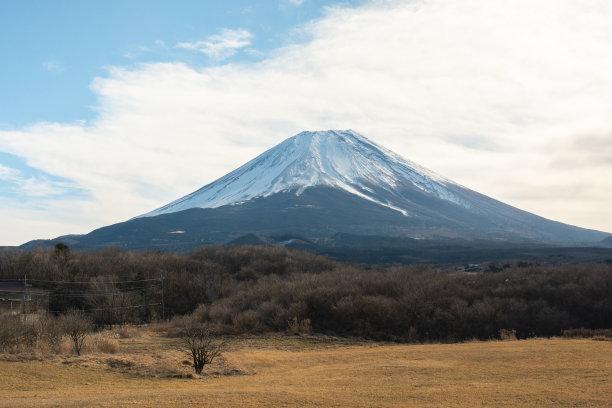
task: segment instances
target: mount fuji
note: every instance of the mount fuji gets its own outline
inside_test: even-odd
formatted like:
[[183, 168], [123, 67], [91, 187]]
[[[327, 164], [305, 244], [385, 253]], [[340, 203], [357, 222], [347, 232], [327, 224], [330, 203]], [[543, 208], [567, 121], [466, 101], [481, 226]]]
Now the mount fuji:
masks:
[[599, 242], [610, 234], [585, 229], [549, 220], [513, 207], [469, 189], [403, 158], [354, 131], [349, 130], [335, 131], [300, 132], [226, 175], [194, 192], [152, 211], [125, 222], [98, 229], [86, 235], [68, 237], [74, 246], [84, 248], [115, 246], [131, 249], [158, 249], [187, 251], [200, 245], [216, 245], [232, 242], [254, 242], [268, 242], [268, 237], [276, 237], [275, 242], [292, 241], [297, 237], [304, 242], [330, 242], [339, 234], [425, 240], [446, 239], [481, 240], [504, 242], [561, 243], [580, 243]]
[[467, 208], [470, 204], [453, 191], [463, 188], [449, 180], [443, 178], [413, 162], [408, 161], [351, 130], [344, 131], [303, 132], [285, 141], [223, 177], [186, 196], [143, 216], [152, 216], [175, 212], [192, 208], [214, 208], [226, 205], [239, 205], [256, 198], [268, 197], [276, 193], [294, 191], [298, 197], [308, 188], [319, 187], [331, 187], [395, 210], [408, 217], [413, 189]]

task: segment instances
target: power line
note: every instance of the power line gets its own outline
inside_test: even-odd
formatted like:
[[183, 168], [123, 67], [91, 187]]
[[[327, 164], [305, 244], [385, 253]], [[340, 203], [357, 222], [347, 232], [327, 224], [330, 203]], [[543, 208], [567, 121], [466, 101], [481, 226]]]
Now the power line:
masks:
[[[163, 303], [159, 302], [161, 303], [153, 303], [140, 305], [124, 306], [105, 308], [84, 309], [83, 312], [102, 311], [108, 310], [127, 309], [139, 308], [151, 306], [161, 305]], [[47, 312], [56, 313], [64, 313], [67, 311], [65, 310], [50, 310]]]
[[[95, 284], [93, 283], [100, 284], [112, 284], [135, 283], [140, 282], [161, 281], [157, 278], [155, 279], [128, 280], [119, 280], [115, 281], [111, 280], [105, 280], [99, 281], [95, 280], [87, 281], [61, 281], [49, 280], [33, 279], [29, 279], [29, 281], [36, 282], [52, 283], [61, 284]], [[18, 280], [23, 282], [23, 279]]]
[[[47, 293], [43, 290], [29, 290], [27, 291], [35, 294], [39, 296], [62, 297], [87, 297], [106, 296], [110, 296], [126, 294], [135, 294], [151, 292], [151, 291], [161, 289], [161, 286], [158, 285], [154, 286], [150, 286], [146, 288], [132, 288], [129, 290], [119, 290], [112, 292], [104, 292], [96, 291], [82, 292], [84, 291], [75, 292]], [[0, 292], [9, 293], [24, 293], [26, 292], [23, 288], [20, 290], [4, 290], [0, 289]]]
[[[0, 285], [3, 281], [8, 284], [4, 289], [0, 289], [0, 293], [22, 293], [24, 302], [24, 314], [27, 313], [25, 302], [30, 300], [28, 294], [33, 294], [38, 297], [55, 298], [76, 299], [74, 298], [92, 299], [83, 301], [95, 305], [98, 301], [93, 302], [92, 298], [110, 299], [125, 295], [139, 295], [141, 301], [146, 301], [150, 295], [161, 295], [161, 302], [136, 305], [115, 306], [92, 308], [84, 308], [85, 312], [90, 313], [100, 311], [115, 311], [127, 309], [135, 309], [162, 305], [162, 315], [164, 315], [163, 274], [160, 278], [152, 279], [124, 280], [108, 280], [74, 281], [30, 279], [25, 274], [23, 279], [0, 279]], [[69, 284], [85, 285], [85, 287], [70, 289]], [[63, 313], [67, 310], [46, 310], [53, 313]], [[44, 284], [45, 288], [40, 286], [33, 288], [32, 283]], [[147, 285], [138, 285], [145, 282]]]
[[[121, 292], [140, 291], [145, 291], [152, 288], [152, 289], [161, 288], [161, 284], [154, 285], [150, 285], [145, 287], [137, 286], [128, 287], [122, 288], [104, 288], [100, 290], [96, 289], [90, 289], [82, 288], [84, 289], [63, 290], [63, 288], [52, 288], [32, 287], [28, 286], [29, 290], [42, 293], [62, 290], [62, 293], [70, 294], [73, 293], [98, 293], [102, 294], [107, 293], [109, 294]], [[11, 288], [1, 289], [0, 288], [0, 292], [23, 292], [23, 285], [15, 286]], [[115, 291], [109, 292], [107, 290], [117, 289]]]
[[[31, 279], [31, 278], [27, 280], [30, 282], [52, 283], [61, 284], [106, 284], [113, 284], [136, 283], [141, 282], [160, 281], [160, 278], [151, 279], [131, 280], [109, 280], [99, 281], [95, 280], [85, 281], [61, 281], [53, 280]], [[5, 278], [0, 279], [0, 283], [5, 282], [22, 282], [25, 280], [23, 278], [19, 279]]]

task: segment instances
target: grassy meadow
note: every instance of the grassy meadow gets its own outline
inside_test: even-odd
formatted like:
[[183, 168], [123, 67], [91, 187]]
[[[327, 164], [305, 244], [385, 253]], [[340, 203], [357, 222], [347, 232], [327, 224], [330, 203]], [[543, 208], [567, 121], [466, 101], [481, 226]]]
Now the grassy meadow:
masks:
[[230, 338], [221, 358], [205, 369], [202, 376], [192, 376], [188, 352], [178, 348], [178, 341], [155, 332], [135, 329], [117, 340], [119, 347], [111, 352], [89, 351], [80, 356], [68, 355], [0, 354], [0, 406], [5, 407], [117, 407], [121, 406], [198, 407], [206, 406], [225, 407], [240, 406], [259, 407], [373, 407], [431, 407], [526, 406], [609, 407], [612, 400], [612, 342], [587, 339], [540, 339], [442, 344], [408, 345], [340, 339], [321, 336], [293, 336], [275, 335]]

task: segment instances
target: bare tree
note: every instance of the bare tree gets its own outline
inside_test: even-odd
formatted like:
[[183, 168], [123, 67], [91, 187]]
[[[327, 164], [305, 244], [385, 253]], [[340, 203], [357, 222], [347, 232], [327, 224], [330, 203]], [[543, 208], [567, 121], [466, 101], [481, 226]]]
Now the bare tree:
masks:
[[93, 328], [93, 324], [91, 318], [79, 310], [70, 310], [59, 318], [59, 324], [64, 334], [68, 335], [72, 341], [74, 346], [74, 352], [79, 356], [86, 337], [89, 335]]
[[123, 325], [133, 317], [133, 305], [138, 304], [139, 300], [135, 295], [121, 291], [119, 286], [120, 282], [119, 278], [113, 274], [106, 276], [98, 276], [91, 278], [90, 287], [93, 295], [86, 300], [92, 311], [92, 316], [98, 326], [99, 324], [107, 325], [118, 324]]
[[192, 355], [193, 359], [193, 365], [196, 374], [200, 374], [206, 364], [212, 363], [214, 359], [220, 355], [225, 345], [214, 337], [210, 328], [200, 323], [193, 321], [188, 321], [185, 328], [181, 330], [180, 334], [183, 344], [188, 348]]

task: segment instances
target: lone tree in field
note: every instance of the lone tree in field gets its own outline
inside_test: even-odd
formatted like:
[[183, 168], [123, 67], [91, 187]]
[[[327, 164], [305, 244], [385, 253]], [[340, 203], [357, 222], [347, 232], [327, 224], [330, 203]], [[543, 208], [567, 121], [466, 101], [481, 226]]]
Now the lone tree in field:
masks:
[[185, 327], [180, 333], [180, 337], [185, 345], [191, 353], [193, 358], [193, 365], [196, 374], [200, 374], [206, 364], [212, 363], [214, 359], [220, 355], [225, 344], [215, 339], [210, 328], [192, 321], [187, 323]]
[[87, 316], [81, 310], [70, 310], [59, 318], [58, 322], [62, 332], [70, 337], [73, 343], [75, 353], [80, 356], [80, 354], [85, 338], [89, 335], [93, 328], [93, 324], [91, 318]]

